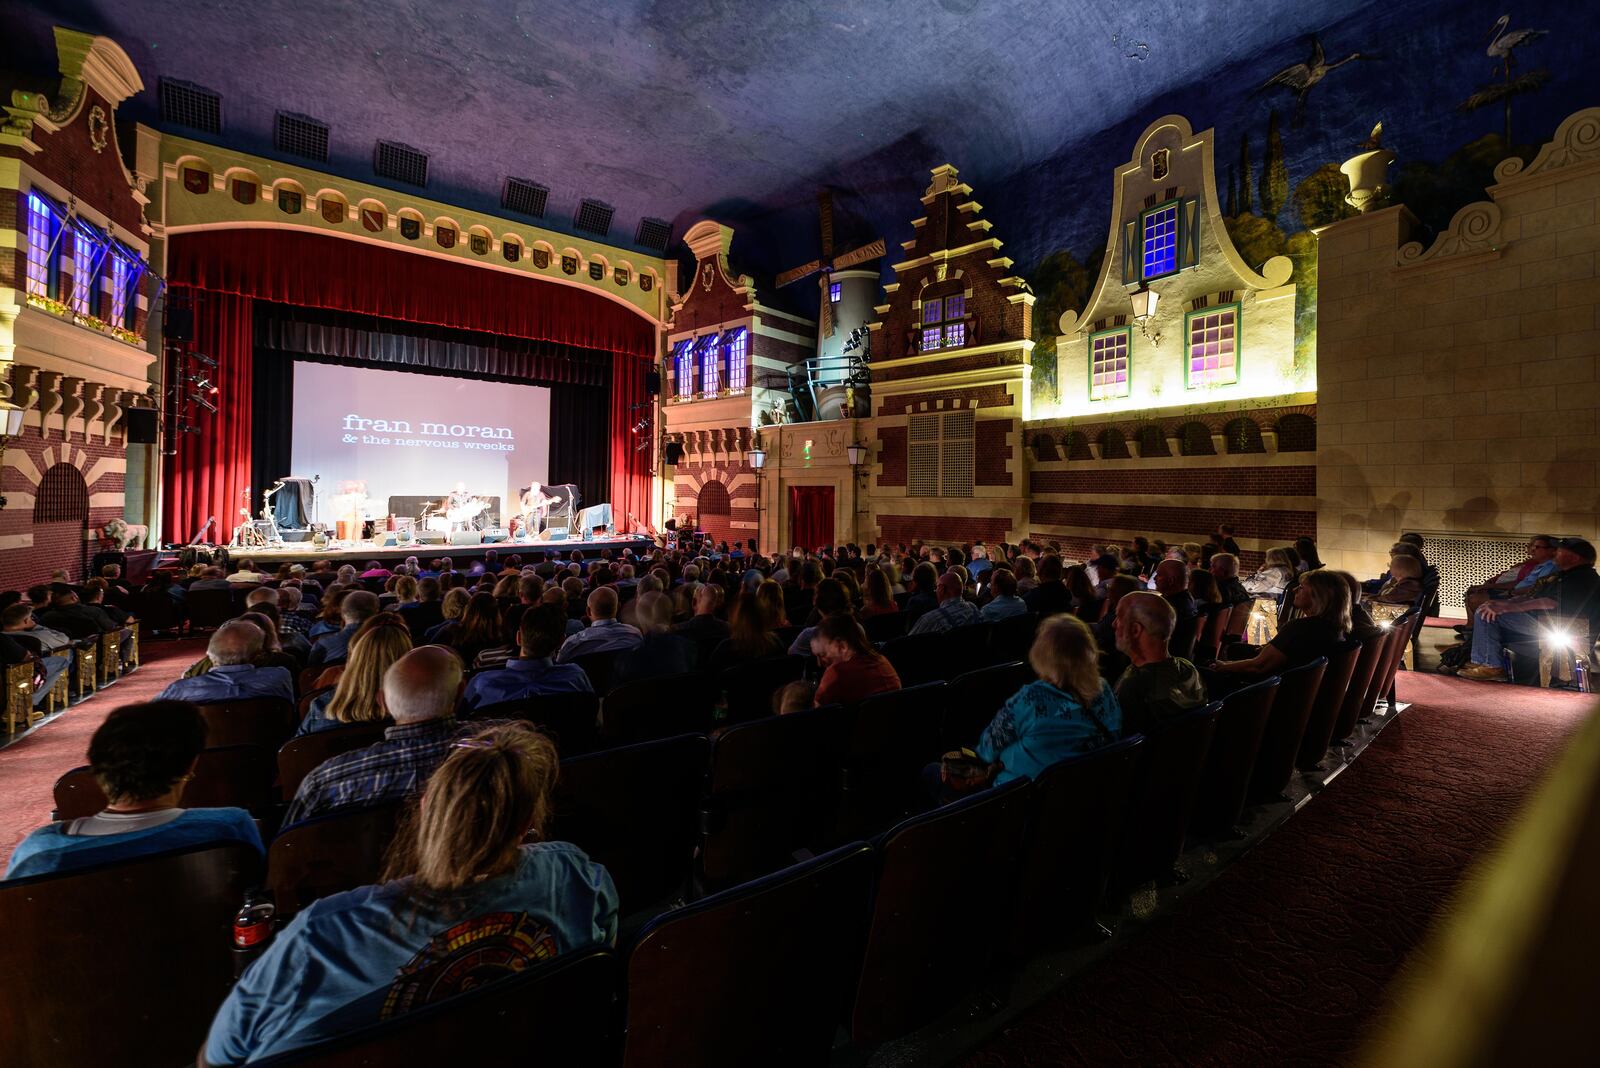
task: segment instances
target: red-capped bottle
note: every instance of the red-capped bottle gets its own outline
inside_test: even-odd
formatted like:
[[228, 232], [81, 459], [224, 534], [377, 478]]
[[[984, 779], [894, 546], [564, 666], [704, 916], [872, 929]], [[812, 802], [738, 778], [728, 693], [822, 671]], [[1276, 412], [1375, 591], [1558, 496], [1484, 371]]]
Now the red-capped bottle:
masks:
[[233, 922], [232, 947], [235, 981], [239, 979], [251, 963], [265, 951], [275, 932], [275, 904], [263, 891], [247, 891], [242, 905]]

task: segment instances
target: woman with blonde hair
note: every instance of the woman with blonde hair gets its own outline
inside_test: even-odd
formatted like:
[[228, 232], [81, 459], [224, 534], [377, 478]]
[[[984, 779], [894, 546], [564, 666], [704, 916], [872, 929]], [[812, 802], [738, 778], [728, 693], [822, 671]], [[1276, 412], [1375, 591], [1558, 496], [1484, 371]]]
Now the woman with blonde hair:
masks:
[[974, 753], [988, 764], [996, 786], [1018, 778], [1032, 779], [1049, 766], [1065, 758], [1084, 753], [1116, 740], [1121, 728], [1122, 712], [1112, 689], [1099, 675], [1099, 647], [1089, 627], [1075, 616], [1060, 614], [1046, 619], [1039, 627], [1028, 658], [1039, 679], [1022, 687], [1002, 707], [983, 732]]
[[463, 587], [455, 587], [445, 594], [441, 603], [442, 622], [428, 631], [424, 637], [426, 643], [444, 643], [445, 639], [440, 637], [446, 628], [459, 623], [473, 595]]
[[380, 720], [386, 717], [378, 701], [384, 674], [392, 664], [413, 648], [408, 628], [401, 626], [375, 626], [352, 639], [347, 660], [335, 688], [314, 698], [306, 715], [296, 732], [297, 737], [354, 723]]
[[789, 623], [785, 611], [783, 588], [781, 584], [771, 579], [766, 579], [761, 582], [756, 591], [758, 598], [767, 611], [770, 626], [775, 629], [787, 627]]
[[1255, 597], [1280, 597], [1295, 574], [1296, 570], [1288, 548], [1273, 548], [1266, 552], [1262, 566], [1252, 575], [1241, 582], [1244, 589]]
[[530, 725], [513, 721], [456, 741], [445, 761], [430, 778], [415, 817], [396, 835], [382, 883], [326, 897], [299, 912], [235, 985], [213, 1021], [203, 1053], [204, 1064], [241, 1064], [305, 1046], [334, 1032], [356, 1028], [537, 965], [544, 960], [616, 940], [618, 897], [609, 873], [570, 843], [543, 840], [560, 761], [553, 743]]
[[1331, 656], [1350, 633], [1352, 626], [1350, 589], [1339, 573], [1325, 568], [1303, 574], [1294, 592], [1294, 606], [1299, 614], [1280, 628], [1275, 637], [1251, 658], [1211, 665], [1212, 672], [1265, 676], [1300, 666], [1322, 656]]

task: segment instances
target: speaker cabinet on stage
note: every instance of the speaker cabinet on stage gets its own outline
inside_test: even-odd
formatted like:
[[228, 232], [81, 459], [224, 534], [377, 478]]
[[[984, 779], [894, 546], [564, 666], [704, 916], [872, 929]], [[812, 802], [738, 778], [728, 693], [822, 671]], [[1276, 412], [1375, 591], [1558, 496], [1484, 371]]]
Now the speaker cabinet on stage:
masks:
[[157, 440], [157, 424], [158, 414], [155, 408], [131, 408], [126, 411], [124, 415], [128, 444], [155, 444]]
[[444, 532], [432, 530], [418, 530], [414, 541], [419, 545], [442, 545], [447, 541]]
[[481, 531], [454, 531], [449, 534], [449, 544], [459, 546], [481, 545], [485, 539]]
[[651, 396], [657, 395], [661, 392], [662, 384], [662, 380], [660, 372], [655, 369], [651, 369], [646, 376], [646, 387], [647, 393]]
[[194, 336], [194, 313], [192, 307], [180, 305], [169, 305], [166, 310], [162, 325], [164, 339], [169, 342], [191, 342]]
[[482, 533], [482, 540], [484, 544], [493, 544], [505, 542], [509, 540], [509, 531], [504, 528], [485, 529]]

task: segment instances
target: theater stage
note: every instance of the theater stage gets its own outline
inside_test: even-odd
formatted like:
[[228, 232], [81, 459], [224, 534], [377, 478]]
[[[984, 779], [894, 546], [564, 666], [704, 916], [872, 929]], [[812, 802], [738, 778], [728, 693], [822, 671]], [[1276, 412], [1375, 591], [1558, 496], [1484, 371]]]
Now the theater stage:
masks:
[[401, 562], [414, 554], [425, 567], [432, 560], [449, 556], [458, 569], [464, 562], [482, 559], [488, 550], [494, 550], [501, 559], [514, 554], [520, 555], [526, 563], [538, 552], [546, 558], [568, 559], [573, 551], [581, 552], [585, 558], [598, 557], [602, 551], [609, 550], [616, 556], [629, 547], [637, 554], [650, 551], [657, 544], [647, 536], [621, 536], [605, 539], [461, 544], [435, 543], [380, 548], [372, 545], [342, 546], [317, 549], [308, 542], [292, 542], [280, 547], [228, 549], [230, 562], [235, 565], [248, 558], [264, 570], [272, 571], [282, 564], [309, 564], [318, 560], [327, 560], [339, 565], [350, 563], [359, 565], [374, 559], [389, 564]]

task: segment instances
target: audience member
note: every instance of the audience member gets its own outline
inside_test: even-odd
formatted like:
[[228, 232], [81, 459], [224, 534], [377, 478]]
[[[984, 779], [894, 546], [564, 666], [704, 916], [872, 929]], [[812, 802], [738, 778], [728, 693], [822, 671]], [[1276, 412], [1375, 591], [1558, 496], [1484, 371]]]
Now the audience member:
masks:
[[1298, 614], [1281, 628], [1271, 642], [1247, 659], [1215, 663], [1208, 670], [1219, 673], [1266, 676], [1303, 665], [1319, 657], [1331, 657], [1351, 630], [1350, 595], [1346, 582], [1338, 573], [1323, 569], [1306, 573], [1295, 588], [1294, 605]]
[[673, 631], [671, 601], [665, 593], [651, 589], [636, 598], [635, 621], [642, 638], [634, 647], [620, 651], [614, 660], [610, 681], [613, 686], [654, 677], [684, 674], [696, 669], [697, 650], [691, 641]]
[[590, 622], [587, 628], [567, 638], [556, 657], [557, 662], [566, 663], [577, 657], [596, 653], [619, 651], [636, 647], [643, 638], [636, 627], [622, 623], [616, 619], [618, 608], [618, 597], [615, 589], [608, 586], [600, 586], [590, 593], [587, 600], [587, 609]]
[[1254, 597], [1281, 597], [1296, 572], [1289, 554], [1290, 550], [1280, 547], [1267, 550], [1262, 566], [1252, 575], [1241, 582], [1242, 587]]
[[694, 595], [693, 614], [688, 620], [677, 625], [676, 630], [694, 645], [696, 667], [704, 667], [709, 664], [712, 653], [720, 643], [728, 638], [730, 632], [728, 624], [718, 616], [724, 599], [724, 588], [719, 584], [708, 582], [699, 586]]
[[1174, 608], [1176, 621], [1170, 637], [1173, 651], [1187, 655], [1192, 651], [1199, 624], [1198, 607], [1188, 588], [1188, 571], [1185, 563], [1177, 560], [1166, 560], [1158, 564], [1152, 573], [1153, 588]]
[[1464, 603], [1469, 621], [1475, 617], [1477, 609], [1484, 601], [1512, 596], [1531, 590], [1540, 580], [1552, 575], [1559, 569], [1554, 560], [1558, 541], [1549, 535], [1536, 535], [1527, 544], [1527, 560], [1507, 569], [1487, 582], [1470, 587], [1465, 591]]
[[877, 615], [893, 614], [901, 610], [894, 596], [889, 571], [881, 567], [874, 567], [868, 571], [863, 592], [863, 604], [861, 613], [862, 619]]
[[457, 983], [446, 983], [443, 995], [431, 985], [451, 969], [471, 969], [470, 987], [529, 968], [546, 959], [617, 939], [618, 895], [608, 872], [571, 844], [543, 840], [560, 761], [552, 742], [527, 724], [509, 722], [458, 741], [429, 782], [416, 821], [399, 835], [383, 883], [328, 897], [299, 912], [232, 989], [213, 1022], [201, 1058], [208, 1064], [240, 1064], [294, 1049], [324, 1036], [328, 1018], [337, 1016], [340, 1030], [383, 1019], [392, 998], [423, 1004], [455, 992]]
[[442, 763], [458, 730], [453, 713], [463, 687], [461, 662], [452, 651], [435, 645], [411, 650], [392, 665], [385, 674], [381, 690], [381, 707], [395, 723], [385, 731], [385, 740], [330, 758], [306, 776], [284, 814], [282, 827], [344, 808], [405, 800], [419, 792], [433, 771]]
[[710, 664], [711, 668], [718, 671], [739, 664], [784, 655], [785, 650], [780, 638], [774, 632], [770, 606], [762, 601], [756, 593], [746, 589], [738, 595], [730, 620], [730, 636], [714, 649]]
[[1219, 524], [1214, 532], [1213, 540], [1220, 550], [1232, 555], [1237, 559], [1241, 551], [1239, 546], [1233, 536], [1234, 530], [1232, 526], [1227, 524]]
[[382, 626], [369, 628], [356, 636], [350, 644], [348, 658], [335, 688], [315, 697], [296, 732], [296, 737], [354, 723], [382, 720], [384, 716], [380, 698], [382, 681], [388, 669], [413, 648], [409, 630], [402, 626]]
[[1070, 612], [1073, 606], [1073, 596], [1063, 580], [1064, 565], [1060, 557], [1053, 553], [1040, 557], [1037, 566], [1038, 583], [1023, 595], [1025, 602], [1030, 610], [1044, 617], [1059, 613]]
[[1025, 602], [1017, 593], [1017, 580], [1013, 572], [1005, 567], [991, 569], [989, 584], [992, 595], [989, 600], [980, 610], [980, 621], [993, 622], [1019, 615], [1026, 614], [1029, 610]]
[[52, 589], [49, 608], [36, 614], [43, 624], [66, 634], [74, 640], [79, 640], [118, 630], [118, 626], [104, 612], [90, 606], [82, 604], [77, 594], [71, 587], [59, 585]]
[[205, 744], [206, 723], [192, 703], [159, 700], [115, 708], [92, 735], [88, 752], [90, 770], [107, 799], [107, 807], [92, 816], [53, 823], [34, 831], [12, 851], [7, 879], [63, 872], [193, 846], [239, 842], [265, 852], [251, 814], [236, 807], [182, 809], [179, 802]]
[[342, 599], [339, 610], [343, 626], [339, 631], [319, 637], [314, 643], [307, 661], [308, 666], [315, 666], [344, 660], [347, 655], [349, 642], [363, 623], [381, 609], [377, 595], [364, 590], [351, 590]]
[[904, 608], [908, 628], [912, 628], [924, 613], [934, 610], [938, 605], [936, 586], [939, 573], [932, 563], [925, 561], [915, 565], [911, 570], [909, 595]]
[[[835, 615], [853, 615], [853, 607], [843, 584], [837, 579], [830, 577], [821, 580], [817, 585], [814, 594], [812, 621], [797, 634], [788, 650], [789, 655], [807, 656], [811, 654], [811, 641], [817, 622], [824, 618]], [[841, 574], [845, 573], [843, 569], [838, 569]]]
[[265, 647], [263, 630], [256, 623], [234, 620], [220, 626], [211, 636], [206, 650], [210, 665], [204, 673], [171, 682], [157, 699], [187, 701], [197, 704], [217, 704], [257, 698], [277, 698], [292, 704], [295, 700], [294, 682], [289, 670], [281, 666], [257, 666], [255, 662]]
[[1409, 555], [1395, 555], [1390, 558], [1389, 578], [1378, 591], [1372, 594], [1368, 599], [1374, 602], [1402, 605], [1410, 605], [1419, 599], [1423, 591], [1422, 579], [1423, 563], [1417, 557]]
[[1098, 649], [1088, 626], [1072, 615], [1055, 615], [1043, 621], [1030, 651], [1029, 662], [1040, 678], [1024, 686], [1006, 702], [983, 732], [975, 751], [978, 757], [990, 765], [996, 785], [1020, 778], [1031, 779], [1059, 760], [1089, 751], [1115, 740], [1121, 728], [1121, 711], [1116, 696], [1098, 672]]
[[908, 633], [915, 635], [941, 633], [980, 622], [980, 613], [977, 607], [963, 598], [964, 586], [962, 577], [952, 569], [936, 580], [935, 589], [938, 600], [937, 606], [920, 617]]
[[441, 591], [438, 579], [433, 576], [416, 581], [417, 599], [414, 603], [401, 605], [396, 609], [411, 631], [414, 643], [422, 641], [430, 631], [439, 626], [445, 621], [441, 600]]
[[1543, 629], [1569, 634], [1568, 642], [1586, 650], [1600, 629], [1600, 579], [1595, 570], [1596, 550], [1592, 543], [1580, 538], [1568, 538], [1559, 543], [1554, 557], [1558, 571], [1534, 588], [1532, 597], [1489, 601], [1480, 606], [1473, 621], [1471, 663], [1457, 673], [1462, 677], [1484, 681], [1498, 681], [1508, 677], [1501, 663], [1504, 646], [1537, 639]]
[[853, 704], [875, 694], [901, 689], [901, 682], [894, 668], [867, 637], [861, 625], [847, 612], [826, 616], [814, 629], [809, 648], [825, 669], [815, 691], [815, 704]]
[[579, 692], [592, 692], [592, 684], [582, 668], [572, 664], [556, 664], [552, 658], [566, 639], [566, 619], [564, 611], [554, 604], [541, 604], [523, 613], [519, 623], [518, 637], [519, 657], [507, 660], [501, 668], [479, 672], [471, 680], [462, 699], [463, 707], [475, 709], [545, 694]]
[[1177, 619], [1172, 605], [1163, 597], [1147, 591], [1131, 591], [1118, 602], [1115, 618], [1116, 648], [1128, 658], [1129, 665], [1116, 682], [1115, 693], [1122, 712], [1122, 735], [1141, 734], [1206, 702], [1206, 692], [1200, 673], [1188, 659], [1171, 656], [1170, 641]]

